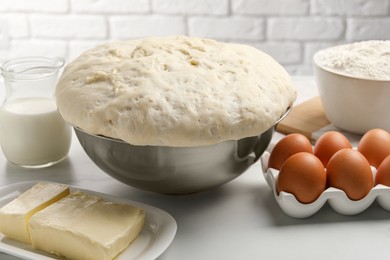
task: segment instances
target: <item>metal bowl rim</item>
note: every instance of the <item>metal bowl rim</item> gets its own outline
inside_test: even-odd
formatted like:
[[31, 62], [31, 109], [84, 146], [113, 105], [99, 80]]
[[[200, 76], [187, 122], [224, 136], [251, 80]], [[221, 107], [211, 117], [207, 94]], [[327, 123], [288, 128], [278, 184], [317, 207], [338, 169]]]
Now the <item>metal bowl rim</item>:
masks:
[[[93, 134], [89, 133], [81, 128], [74, 125], [71, 126], [78, 131], [90, 136], [97, 138], [119, 143], [126, 144], [133, 146], [137, 146], [144, 147], [146, 146], [151, 147], [160, 147], [179, 148], [183, 148], [204, 147], [210, 147], [223, 143], [227, 143], [239, 141], [247, 138], [256, 137], [254, 136], [249, 136], [241, 138], [237, 140], [228, 140], [221, 142], [209, 145], [202, 146], [182, 147], [163, 146], [149, 145], [134, 145], [124, 141], [120, 139], [110, 137], [98, 134]], [[255, 136], [259, 136], [264, 133], [275, 127], [282, 120], [289, 114], [292, 108], [293, 107], [288, 107], [286, 111], [274, 124], [274, 125], [262, 133], [261, 133]]]

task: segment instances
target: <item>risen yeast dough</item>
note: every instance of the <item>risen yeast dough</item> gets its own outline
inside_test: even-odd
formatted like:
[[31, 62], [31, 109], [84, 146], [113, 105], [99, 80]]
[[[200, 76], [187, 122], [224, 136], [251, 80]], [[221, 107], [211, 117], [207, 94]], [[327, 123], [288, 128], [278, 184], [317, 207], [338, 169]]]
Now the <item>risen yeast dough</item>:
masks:
[[228, 140], [239, 139], [260, 134], [269, 128], [281, 117], [296, 98], [296, 92], [286, 71], [268, 55], [250, 46], [182, 36], [166, 36], [108, 43], [89, 50], [67, 65], [57, 85], [56, 94], [58, 109], [65, 120], [89, 133], [102, 135], [123, 140], [134, 145], [155, 145], [179, 147], [209, 145]]

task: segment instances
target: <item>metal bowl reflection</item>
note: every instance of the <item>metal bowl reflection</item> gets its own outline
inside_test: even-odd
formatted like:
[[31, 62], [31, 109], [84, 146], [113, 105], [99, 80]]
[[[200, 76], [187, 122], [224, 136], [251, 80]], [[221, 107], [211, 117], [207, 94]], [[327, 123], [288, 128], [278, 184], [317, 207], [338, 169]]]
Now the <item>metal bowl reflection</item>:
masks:
[[114, 178], [124, 183], [137, 188], [158, 193], [171, 194], [185, 194], [197, 192], [221, 185], [232, 180], [240, 175], [259, 159], [270, 143], [274, 132], [275, 126], [258, 136], [244, 138], [239, 140], [227, 141], [210, 146], [188, 147], [142, 146], [135, 146], [120, 140], [87, 133], [80, 128], [74, 127], [75, 132], [80, 143], [87, 154], [98, 167]]

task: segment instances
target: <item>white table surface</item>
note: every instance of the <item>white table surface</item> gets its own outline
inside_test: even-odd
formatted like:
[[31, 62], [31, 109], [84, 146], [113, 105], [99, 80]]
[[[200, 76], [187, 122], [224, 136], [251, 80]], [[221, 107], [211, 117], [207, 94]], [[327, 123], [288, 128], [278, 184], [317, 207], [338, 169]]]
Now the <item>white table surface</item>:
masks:
[[[342, 216], [333, 211], [330, 207], [326, 206], [313, 216], [305, 219], [294, 219], [284, 214], [275, 201], [262, 175], [259, 161], [242, 175], [229, 183], [211, 190], [191, 195], [169, 196], [142, 191], [122, 184], [104, 173], [88, 159], [74, 135], [72, 146], [68, 158], [59, 164], [49, 168], [38, 170], [26, 170], [7, 163], [5, 157], [0, 153], [0, 186], [28, 180], [45, 180], [65, 183], [96, 191], [102, 192], [156, 206], [168, 212], [176, 219], [178, 226], [176, 237], [170, 246], [161, 256], [160, 260], [193, 259], [348, 259], [390, 259], [390, 214], [375, 203], [361, 214], [353, 216]], [[299, 91], [297, 104], [317, 94], [314, 79], [310, 77], [297, 77], [293, 79]], [[278, 133], [274, 136], [273, 143], [282, 136]], [[1, 254], [0, 259], [15, 259]]]

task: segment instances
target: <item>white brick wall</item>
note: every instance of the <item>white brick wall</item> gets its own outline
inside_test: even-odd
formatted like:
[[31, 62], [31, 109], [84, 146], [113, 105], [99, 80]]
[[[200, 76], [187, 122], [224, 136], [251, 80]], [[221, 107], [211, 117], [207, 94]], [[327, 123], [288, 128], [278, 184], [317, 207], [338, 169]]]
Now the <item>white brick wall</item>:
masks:
[[73, 39], [106, 39], [108, 36], [107, 26], [105, 17], [98, 15], [91, 15], [87, 14], [79, 15], [63, 15], [31, 14], [29, 18], [30, 29], [31, 37], [35, 38], [54, 39], [72, 40]]
[[110, 29], [109, 29], [111, 38], [118, 39], [127, 39], [131, 38], [144, 37], [152, 35], [177, 34], [186, 34], [185, 18], [182, 16], [173, 15], [169, 16], [150, 14], [148, 15], [136, 15], [114, 16], [109, 18]]
[[37, 12], [58, 13], [66, 13], [69, 9], [69, 5], [68, 0], [0, 0], [0, 12], [15, 12], [26, 13]]
[[229, 12], [229, 0], [203, 0], [199, 1], [193, 0], [169, 0], [171, 1], [163, 0], [153, 0], [152, 3], [152, 11], [156, 13], [169, 14], [194, 15], [227, 15]]
[[149, 1], [145, 0], [70, 0], [70, 5], [72, 8], [72, 12], [77, 13], [102, 14], [128, 14], [145, 13], [149, 13], [150, 9]]
[[126, 39], [156, 35], [177, 34], [214, 38], [219, 40], [249, 44], [265, 51], [275, 58], [293, 74], [312, 74], [311, 60], [314, 53], [321, 48], [343, 43], [371, 39], [390, 39], [390, 0], [0, 0], [0, 62], [12, 58], [30, 55], [63, 56], [69, 61], [85, 50], [104, 42], [119, 39]]
[[316, 15], [334, 15], [341, 16], [345, 15], [350, 16], [385, 16], [389, 14], [389, 1], [385, 0], [374, 0], [370, 1], [364, 0], [312, 0], [312, 13]]
[[231, 0], [232, 4], [232, 12], [236, 14], [247, 15], [267, 15], [279, 15], [287, 16], [294, 15], [292, 16], [301, 15], [307, 15], [309, 12], [309, 1], [305, 0], [243, 0]]
[[267, 38], [273, 40], [289, 40], [306, 41], [329, 40], [335, 40], [339, 39], [344, 31], [344, 26], [343, 22], [341, 18], [329, 17], [312, 17], [308, 16], [306, 17], [285, 17], [269, 18], [267, 25]]
[[203, 37], [220, 39], [233, 41], [236, 40], [248, 40], [259, 41], [264, 39], [264, 20], [261, 18], [244, 17], [240, 16], [225, 17], [216, 17], [200, 16], [198, 17], [192, 17], [188, 18], [188, 29], [189, 35], [193, 35]]

